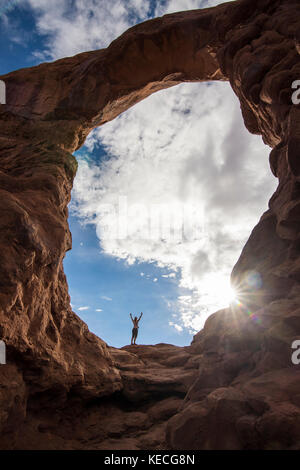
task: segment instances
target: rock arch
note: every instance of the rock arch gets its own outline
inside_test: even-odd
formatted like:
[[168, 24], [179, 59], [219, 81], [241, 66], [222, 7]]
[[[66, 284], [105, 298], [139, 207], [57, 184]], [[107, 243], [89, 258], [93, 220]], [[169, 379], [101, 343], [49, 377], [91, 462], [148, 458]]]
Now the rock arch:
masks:
[[[62, 265], [65, 252], [71, 248], [71, 237], [67, 221], [71, 188], [77, 165], [72, 153], [82, 145], [88, 133], [154, 92], [187, 81], [229, 80], [240, 101], [245, 124], [250, 132], [262, 135], [264, 142], [272, 147], [269, 165], [279, 181], [278, 189], [270, 200], [269, 208], [253, 231], [232, 273], [233, 282], [243, 284], [244, 275], [249, 269], [259, 271], [263, 279], [263, 288], [247, 307], [261, 319], [258, 325], [241, 312], [234, 323], [237, 313], [231, 309], [218, 312], [208, 319], [204, 329], [196, 335], [192, 345], [182, 351], [163, 349], [167, 357], [164, 367], [175, 367], [166, 386], [156, 387], [159, 379], [148, 380], [148, 390], [138, 389], [143, 399], [149, 399], [149, 389], [161, 399], [185, 397], [181, 412], [174, 408], [169, 417], [165, 441], [165, 426], [155, 433], [168, 448], [241, 448], [296, 447], [300, 445], [299, 369], [291, 363], [291, 341], [299, 335], [300, 313], [299, 209], [300, 205], [299, 174], [300, 110], [291, 100], [291, 82], [300, 78], [299, 43], [299, 0], [237, 0], [209, 9], [175, 13], [140, 24], [130, 29], [104, 50], [88, 52], [35, 67], [19, 70], [0, 77], [6, 84], [6, 105], [0, 105], [0, 213], [2, 258], [0, 268], [0, 332], [7, 345], [8, 364], [0, 367], [1, 394], [0, 428], [3, 448], [40, 445], [23, 441], [18, 432], [26, 418], [34, 440], [40, 431], [35, 426], [39, 410], [54, 407], [61, 410], [76, 403], [122, 396], [129, 400], [140, 400], [131, 389], [138, 379], [128, 365], [133, 364], [139, 372], [154, 350], [141, 350], [139, 357], [125, 350], [114, 350], [88, 331], [87, 327], [71, 310], [67, 284]], [[52, 430], [57, 447], [68, 446], [67, 441]]]

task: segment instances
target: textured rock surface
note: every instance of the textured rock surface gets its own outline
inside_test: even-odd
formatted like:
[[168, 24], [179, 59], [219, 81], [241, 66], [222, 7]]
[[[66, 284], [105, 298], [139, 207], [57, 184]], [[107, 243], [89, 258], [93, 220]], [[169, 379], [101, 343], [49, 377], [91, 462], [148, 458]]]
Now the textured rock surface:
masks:
[[[300, 6], [298, 0], [240, 0], [209, 9], [172, 14], [133, 27], [104, 50], [90, 52], [1, 76], [7, 86], [7, 105], [0, 105], [0, 239], [1, 253], [0, 278], [0, 335], [7, 344], [8, 365], [0, 367], [0, 427], [2, 448], [162, 448], [191, 449], [300, 448], [300, 369], [291, 363], [291, 342], [300, 335], [300, 210], [300, 107], [291, 102], [292, 82], [300, 79]], [[65, 252], [71, 248], [67, 206], [77, 165], [72, 152], [81, 146], [91, 129], [108, 121], [155, 91], [186, 81], [203, 81], [228, 79], [240, 102], [245, 124], [250, 132], [262, 135], [264, 142], [271, 147], [270, 166], [279, 183], [266, 212], [254, 229], [232, 273], [232, 281], [241, 293], [242, 304], [217, 312], [208, 319], [203, 330], [196, 335], [190, 347], [178, 348], [169, 345], [111, 348], [89, 331], [87, 327], [71, 310], [67, 284], [62, 265]], [[261, 282], [255, 290], [249, 280], [249, 270], [259, 274]]]
[[54, 449], [58, 447], [64, 449], [162, 449], [167, 448], [165, 434], [167, 422], [181, 407], [190, 385], [194, 382], [197, 369], [193, 360], [192, 367], [190, 361], [194, 357], [188, 352], [190, 348], [182, 348], [165, 344], [159, 344], [154, 346], [128, 346], [121, 349], [109, 348], [109, 352], [120, 373], [123, 386], [122, 390], [104, 398], [95, 398], [87, 401], [74, 395], [65, 401], [64, 406], [53, 408], [51, 395], [33, 396], [28, 402], [26, 419], [19, 429], [18, 436], [14, 444], [15, 448], [28, 449]]

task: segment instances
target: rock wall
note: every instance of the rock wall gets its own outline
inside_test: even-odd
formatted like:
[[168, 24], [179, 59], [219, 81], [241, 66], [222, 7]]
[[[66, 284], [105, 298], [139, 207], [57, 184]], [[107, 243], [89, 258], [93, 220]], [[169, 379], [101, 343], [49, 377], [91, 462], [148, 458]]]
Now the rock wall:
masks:
[[[2, 448], [157, 448], [195, 449], [300, 448], [300, 369], [291, 363], [291, 342], [299, 337], [300, 317], [300, 246], [299, 242], [300, 172], [299, 162], [300, 107], [292, 103], [292, 82], [300, 79], [300, 6], [298, 0], [240, 0], [209, 9], [175, 13], [134, 26], [104, 50], [88, 52], [54, 62], [16, 71], [0, 77], [6, 83], [7, 105], [0, 105], [0, 242], [1, 250], [0, 281], [0, 334], [7, 344], [8, 365], [0, 367], [0, 427]], [[264, 142], [271, 147], [270, 167], [280, 183], [266, 211], [254, 229], [232, 273], [232, 281], [239, 291], [241, 303], [212, 315], [189, 347], [183, 348], [162, 345], [115, 350], [87, 330], [87, 326], [71, 310], [67, 284], [62, 265], [65, 254], [71, 247], [67, 207], [77, 164], [71, 153], [81, 146], [91, 129], [108, 121], [156, 91], [184, 81], [228, 80], [240, 101], [245, 125], [250, 132], [262, 135]], [[125, 431], [131, 437], [124, 440]]]

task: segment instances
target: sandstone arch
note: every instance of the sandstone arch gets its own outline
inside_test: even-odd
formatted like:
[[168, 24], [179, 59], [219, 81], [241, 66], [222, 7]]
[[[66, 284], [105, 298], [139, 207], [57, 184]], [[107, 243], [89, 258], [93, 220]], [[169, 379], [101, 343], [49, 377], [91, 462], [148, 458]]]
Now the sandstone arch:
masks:
[[[262, 274], [264, 288], [249, 306], [262, 318], [259, 326], [240, 313], [237, 324], [231, 320], [237, 313], [230, 310], [219, 312], [210, 318], [191, 346], [179, 352], [171, 348], [163, 349], [168, 357], [163, 366], [173, 368], [166, 383], [159, 385], [157, 376], [147, 382], [148, 390], [138, 390], [146, 401], [150, 390], [160, 398], [185, 399], [183, 410], [177, 414], [175, 407], [167, 428], [167, 446], [177, 448], [210, 448], [285, 447], [300, 446], [299, 370], [290, 361], [290, 343], [299, 333], [300, 320], [299, 271], [299, 174], [300, 110], [291, 101], [291, 83], [300, 78], [299, 43], [299, 0], [239, 0], [210, 9], [172, 14], [133, 27], [104, 50], [83, 53], [73, 57], [13, 72], [0, 77], [6, 84], [7, 104], [0, 107], [0, 189], [0, 243], [2, 250], [0, 273], [0, 332], [7, 345], [8, 364], [0, 369], [0, 377], [2, 388], [0, 429], [4, 437], [1, 445], [5, 448], [35, 445], [40, 430], [33, 425], [41, 408], [50, 409], [53, 405], [63, 413], [64, 407], [107, 396], [139, 401], [131, 386], [139, 380], [127, 365], [132, 364], [140, 374], [150, 352], [141, 350], [139, 358], [126, 351], [113, 350], [89, 331], [84, 323], [71, 311], [62, 262], [65, 252], [72, 247], [67, 221], [67, 207], [77, 166], [72, 152], [81, 146], [89, 132], [155, 91], [187, 81], [229, 80], [240, 101], [246, 127], [251, 132], [261, 134], [265, 142], [272, 147], [270, 162], [272, 170], [279, 180], [279, 187], [270, 202], [270, 207], [252, 233], [232, 274], [233, 282], [242, 283], [245, 270], [254, 269]], [[17, 430], [22, 427], [26, 412], [34, 443], [23, 442]], [[58, 447], [68, 446], [66, 437], [58, 437], [55, 425], [51, 432]], [[163, 427], [155, 433], [165, 442]], [[191, 424], [198, 432], [188, 432]]]

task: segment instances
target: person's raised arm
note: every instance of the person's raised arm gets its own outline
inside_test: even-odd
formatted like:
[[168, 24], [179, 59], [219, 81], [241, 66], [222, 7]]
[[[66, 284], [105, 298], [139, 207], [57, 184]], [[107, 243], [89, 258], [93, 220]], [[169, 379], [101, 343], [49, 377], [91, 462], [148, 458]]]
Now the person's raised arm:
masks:
[[133, 323], [134, 323], [133, 318], [131, 313], [130, 312], [130, 317]]
[[143, 313], [142, 311], [138, 320], [139, 322], [141, 318], [143, 314]]

